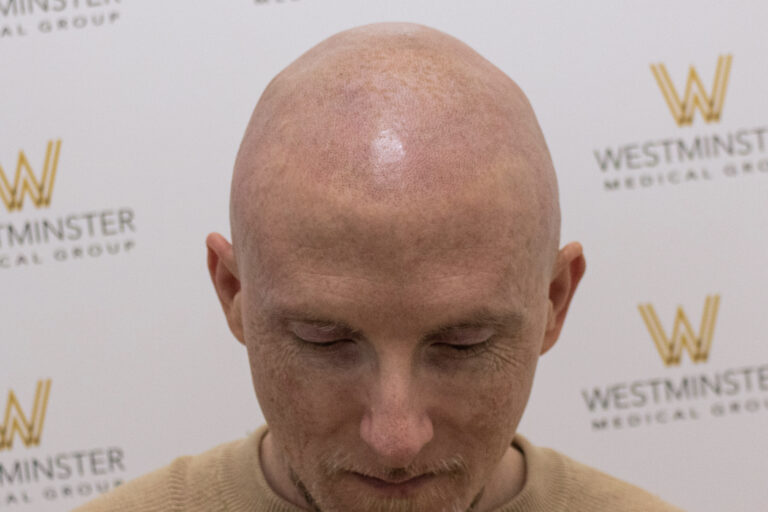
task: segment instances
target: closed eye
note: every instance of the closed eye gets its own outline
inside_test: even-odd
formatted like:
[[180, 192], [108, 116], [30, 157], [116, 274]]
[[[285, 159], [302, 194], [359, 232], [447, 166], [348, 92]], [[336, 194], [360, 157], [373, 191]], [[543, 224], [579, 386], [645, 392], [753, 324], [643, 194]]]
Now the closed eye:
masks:
[[467, 344], [435, 343], [434, 342], [433, 347], [444, 350], [454, 357], [470, 357], [478, 354], [486, 350], [489, 346], [490, 338], [479, 343]]
[[304, 344], [317, 348], [329, 348], [341, 345], [347, 343], [353, 343], [353, 340], [347, 339], [346, 338], [327, 341], [313, 341], [302, 338], [298, 336], [294, 335], [294, 338], [298, 341]]

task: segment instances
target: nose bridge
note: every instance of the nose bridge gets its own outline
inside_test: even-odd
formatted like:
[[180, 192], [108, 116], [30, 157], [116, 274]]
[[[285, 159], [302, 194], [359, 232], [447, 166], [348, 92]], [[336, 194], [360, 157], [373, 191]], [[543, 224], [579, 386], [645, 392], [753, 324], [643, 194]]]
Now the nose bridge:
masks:
[[424, 394], [420, 391], [420, 383], [409, 358], [389, 355], [391, 357], [380, 357], [375, 379], [370, 390], [368, 407], [360, 426], [361, 437], [380, 458], [381, 462], [391, 467], [403, 467], [408, 465], [413, 459], [433, 437], [433, 427], [427, 411]]
[[416, 384], [411, 367], [407, 361], [390, 361], [380, 364], [376, 382], [372, 391], [371, 404], [371, 409], [385, 416], [391, 420], [395, 420], [402, 415], [407, 415], [410, 409], [417, 409], [416, 398]]

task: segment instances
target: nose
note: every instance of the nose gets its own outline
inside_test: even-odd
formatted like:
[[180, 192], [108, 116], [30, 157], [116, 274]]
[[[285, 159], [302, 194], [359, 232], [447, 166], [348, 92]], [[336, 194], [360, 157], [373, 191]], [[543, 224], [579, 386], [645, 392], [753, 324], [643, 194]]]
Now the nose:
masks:
[[420, 405], [424, 398], [419, 396], [409, 371], [390, 371], [385, 374], [381, 373], [370, 395], [369, 405], [360, 425], [360, 436], [379, 458], [380, 463], [391, 468], [406, 468], [433, 438], [433, 425], [424, 407]]

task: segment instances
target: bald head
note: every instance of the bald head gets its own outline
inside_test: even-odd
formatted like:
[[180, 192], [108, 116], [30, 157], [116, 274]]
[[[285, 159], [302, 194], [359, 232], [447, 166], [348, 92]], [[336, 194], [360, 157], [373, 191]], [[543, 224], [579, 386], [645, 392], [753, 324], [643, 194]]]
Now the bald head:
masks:
[[[438, 31], [411, 24], [379, 24], [336, 34], [301, 56], [269, 84], [252, 115], [236, 161], [231, 206], [233, 245], [214, 233], [208, 239], [210, 273], [232, 332], [247, 347], [253, 381], [269, 430], [262, 447], [265, 475], [278, 493], [297, 504], [321, 510], [468, 510], [495, 510], [519, 490], [525, 470], [520, 454], [509, 446], [528, 399], [538, 356], [554, 345], [585, 264], [578, 243], [559, 250], [559, 211], [554, 173], [544, 139], [528, 101], [512, 80], [466, 45]], [[371, 488], [369, 475], [381, 481], [429, 475], [423, 486], [407, 491], [393, 484], [391, 496]]]
[[[437, 222], [427, 211], [453, 210], [462, 205], [475, 211], [478, 203], [497, 203], [515, 218], [501, 230], [525, 233], [530, 250], [547, 252], [546, 260], [553, 261], [558, 243], [559, 212], [554, 171], [543, 136], [530, 105], [519, 87], [505, 74], [465, 44], [439, 31], [413, 24], [390, 23], [360, 27], [334, 35], [305, 53], [273, 79], [263, 94], [251, 118], [237, 158], [233, 182], [231, 216], [234, 246], [240, 259], [247, 248], [269, 236], [275, 216], [305, 217], [319, 223], [334, 208], [348, 212], [350, 203], [359, 208], [403, 215], [403, 223], [417, 215], [424, 222]], [[478, 213], [478, 222], [489, 221]]]

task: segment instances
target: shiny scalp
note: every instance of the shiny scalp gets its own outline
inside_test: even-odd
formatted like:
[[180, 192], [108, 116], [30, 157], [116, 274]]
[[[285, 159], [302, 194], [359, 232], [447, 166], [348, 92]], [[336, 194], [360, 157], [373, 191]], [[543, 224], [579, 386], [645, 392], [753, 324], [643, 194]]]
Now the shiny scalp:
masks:
[[538, 236], [553, 263], [558, 248], [560, 220], [556, 180], [549, 152], [532, 108], [522, 91], [507, 75], [459, 40], [426, 26], [402, 23], [385, 23], [360, 27], [333, 35], [305, 53], [274, 78], [263, 93], [251, 117], [236, 160], [231, 193], [232, 236], [238, 263], [254, 244], [252, 227], [269, 222], [266, 203], [303, 207], [300, 198], [307, 189], [314, 189], [313, 197], [351, 197], [365, 204], [393, 208], [435, 205], [446, 207], [458, 197], [500, 188], [525, 216], [521, 220]]

